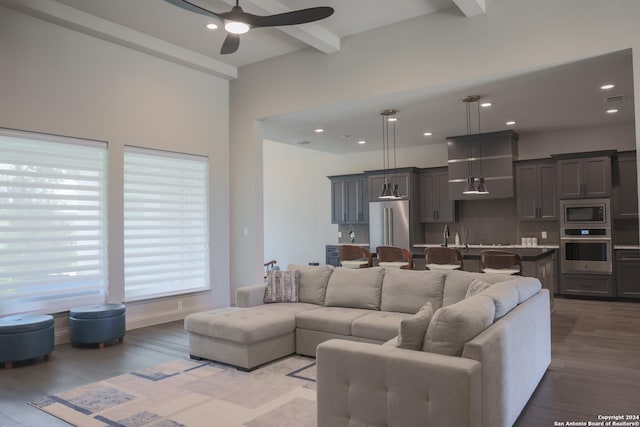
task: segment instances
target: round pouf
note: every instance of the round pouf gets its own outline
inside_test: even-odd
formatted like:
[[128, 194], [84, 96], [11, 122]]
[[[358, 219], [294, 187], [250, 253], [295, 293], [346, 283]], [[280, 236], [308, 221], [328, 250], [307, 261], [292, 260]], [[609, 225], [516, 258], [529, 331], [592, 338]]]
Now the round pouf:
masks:
[[125, 332], [125, 313], [126, 309], [123, 304], [99, 304], [77, 307], [71, 309], [69, 314], [70, 322], [70, 335], [72, 344], [98, 344], [101, 349], [106, 343], [117, 340], [122, 343]]
[[14, 362], [28, 360], [43, 356], [44, 360], [48, 360], [50, 354], [53, 350], [54, 346], [54, 321], [53, 316], [49, 315], [31, 314], [24, 314], [0, 318], [0, 363], [4, 364], [5, 369], [9, 369], [13, 367]]

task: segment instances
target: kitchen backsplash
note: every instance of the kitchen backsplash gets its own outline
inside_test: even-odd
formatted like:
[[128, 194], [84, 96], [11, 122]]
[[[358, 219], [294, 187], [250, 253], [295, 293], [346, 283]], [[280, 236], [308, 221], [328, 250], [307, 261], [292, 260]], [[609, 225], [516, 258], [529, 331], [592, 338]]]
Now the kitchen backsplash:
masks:
[[[559, 243], [558, 221], [519, 221], [517, 214], [516, 199], [495, 199], [493, 200], [468, 200], [458, 201], [458, 221], [449, 225], [451, 235], [449, 241], [453, 243], [455, 232], [459, 233], [461, 243], [465, 243], [465, 233], [468, 229], [469, 244], [521, 244], [521, 237], [537, 237], [539, 245], [548, 244], [555, 245]], [[442, 243], [444, 224], [425, 224], [425, 243]], [[542, 231], [547, 231], [547, 239], [542, 239]]]
[[[458, 210], [458, 221], [449, 223], [450, 235], [449, 243], [454, 243], [455, 233], [459, 233], [461, 243], [465, 244], [465, 230], [469, 229], [469, 244], [521, 244], [521, 237], [537, 237], [539, 245], [559, 245], [559, 230], [558, 221], [518, 221], [516, 199], [497, 199], [493, 200], [465, 200], [457, 202]], [[634, 219], [614, 220], [613, 239], [615, 245], [638, 245], [638, 221]], [[342, 237], [338, 239], [338, 243], [350, 243], [349, 231], [353, 230], [356, 235], [355, 243], [369, 243], [369, 232], [368, 225], [338, 225], [338, 231], [342, 232]], [[423, 224], [424, 230], [425, 243], [442, 244], [444, 223]], [[547, 239], [542, 239], [542, 231], [547, 231]]]

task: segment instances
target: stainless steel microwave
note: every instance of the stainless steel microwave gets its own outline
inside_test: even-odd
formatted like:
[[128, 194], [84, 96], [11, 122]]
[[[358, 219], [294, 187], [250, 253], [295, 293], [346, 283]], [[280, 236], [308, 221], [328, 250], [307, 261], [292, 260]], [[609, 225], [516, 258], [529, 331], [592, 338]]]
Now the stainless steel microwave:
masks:
[[575, 200], [560, 200], [561, 228], [591, 227], [595, 226], [610, 228], [610, 199], [577, 199]]

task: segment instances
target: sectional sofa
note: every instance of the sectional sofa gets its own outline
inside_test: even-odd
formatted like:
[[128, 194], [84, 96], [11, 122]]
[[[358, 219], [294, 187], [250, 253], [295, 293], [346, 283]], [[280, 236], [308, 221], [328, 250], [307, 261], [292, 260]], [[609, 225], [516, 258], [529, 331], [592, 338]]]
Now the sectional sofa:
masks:
[[[550, 364], [550, 312], [548, 291], [534, 278], [450, 271], [415, 271], [378, 268], [351, 269], [326, 266], [312, 267], [290, 265], [288, 271], [295, 271], [299, 284], [298, 302], [262, 304], [266, 286], [261, 285], [238, 289], [237, 307], [192, 314], [185, 319], [191, 356], [230, 364], [249, 370], [268, 362], [293, 353], [317, 357], [318, 427], [363, 425], [416, 426], [467, 426], [491, 427], [512, 426]], [[425, 306], [431, 310], [418, 349], [399, 348], [397, 336], [401, 326], [410, 325], [425, 317]]]

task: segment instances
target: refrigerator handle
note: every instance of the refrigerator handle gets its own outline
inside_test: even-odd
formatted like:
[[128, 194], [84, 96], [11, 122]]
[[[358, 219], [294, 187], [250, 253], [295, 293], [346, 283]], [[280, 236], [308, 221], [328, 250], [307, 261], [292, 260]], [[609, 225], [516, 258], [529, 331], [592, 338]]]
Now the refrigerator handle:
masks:
[[393, 226], [394, 222], [393, 213], [393, 209], [389, 207], [389, 216], [388, 214], [389, 220], [388, 229], [389, 237], [388, 242], [389, 240], [388, 246], [393, 246], [394, 244], [394, 238], [393, 231], [394, 227]]

